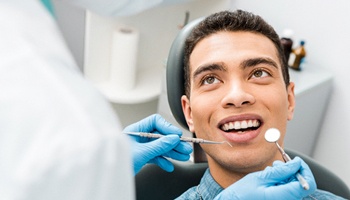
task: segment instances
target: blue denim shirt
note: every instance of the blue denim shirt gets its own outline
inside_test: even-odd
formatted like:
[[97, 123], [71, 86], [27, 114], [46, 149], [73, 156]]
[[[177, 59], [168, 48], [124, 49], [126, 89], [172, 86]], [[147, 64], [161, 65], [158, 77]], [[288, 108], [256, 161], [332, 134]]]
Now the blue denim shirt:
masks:
[[[210, 173], [209, 169], [207, 169], [200, 182], [200, 184], [189, 189], [179, 197], [175, 199], [177, 200], [211, 200], [215, 198], [223, 189], [213, 178]], [[309, 196], [302, 199], [307, 200], [315, 200], [313, 199], [322, 200], [343, 200], [344, 198], [335, 195], [329, 192], [321, 190], [316, 190], [316, 192], [311, 195], [312, 197]]]

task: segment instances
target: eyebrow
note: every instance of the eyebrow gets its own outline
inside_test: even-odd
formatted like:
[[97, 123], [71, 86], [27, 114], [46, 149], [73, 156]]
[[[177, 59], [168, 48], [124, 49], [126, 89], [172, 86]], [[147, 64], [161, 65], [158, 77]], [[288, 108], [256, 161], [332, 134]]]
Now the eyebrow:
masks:
[[240, 67], [244, 69], [248, 67], [253, 67], [260, 64], [267, 64], [272, 66], [276, 68], [277, 70], [278, 68], [278, 64], [273, 60], [269, 58], [263, 57], [259, 57], [255, 58], [251, 58], [243, 61], [240, 65]]
[[[259, 57], [255, 58], [250, 58], [245, 60], [240, 64], [240, 68], [245, 69], [247, 68], [256, 66], [260, 64], [267, 64], [272, 66], [278, 69], [278, 64], [273, 60], [269, 58], [265, 57]], [[199, 67], [194, 71], [193, 75], [193, 79], [194, 79], [200, 74], [207, 71], [227, 71], [227, 66], [223, 63], [213, 63], [209, 64], [205, 64]]]
[[194, 79], [200, 74], [207, 71], [227, 71], [227, 67], [222, 63], [214, 63], [210, 64], [206, 64], [197, 68], [194, 72], [193, 75], [193, 79]]

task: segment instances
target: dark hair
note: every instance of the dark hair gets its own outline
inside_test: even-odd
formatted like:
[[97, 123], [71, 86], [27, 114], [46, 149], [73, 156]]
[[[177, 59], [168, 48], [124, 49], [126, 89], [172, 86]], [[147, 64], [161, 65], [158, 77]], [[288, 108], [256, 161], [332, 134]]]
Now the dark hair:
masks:
[[184, 63], [185, 93], [189, 99], [190, 95], [190, 71], [189, 62], [190, 56], [194, 48], [198, 42], [212, 34], [222, 31], [244, 31], [248, 32], [257, 33], [265, 36], [272, 41], [275, 46], [277, 50], [279, 59], [281, 64], [283, 77], [287, 88], [289, 84], [289, 78], [288, 65], [286, 60], [284, 56], [283, 49], [280, 42], [280, 38], [271, 25], [270, 25], [263, 19], [259, 16], [246, 11], [240, 10], [234, 11], [224, 11], [213, 14], [207, 17], [196, 26], [194, 28], [189, 36], [186, 40], [185, 47]]

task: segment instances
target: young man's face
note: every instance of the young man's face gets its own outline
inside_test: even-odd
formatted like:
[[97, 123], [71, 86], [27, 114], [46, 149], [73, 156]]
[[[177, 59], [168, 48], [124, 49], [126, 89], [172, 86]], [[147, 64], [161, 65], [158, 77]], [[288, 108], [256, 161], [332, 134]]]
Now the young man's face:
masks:
[[203, 39], [196, 45], [190, 57], [190, 78], [191, 82], [190, 99], [185, 96], [182, 97], [182, 106], [190, 131], [195, 133], [198, 138], [216, 141], [227, 141], [233, 145], [232, 149], [228, 144], [215, 145], [205, 144], [201, 145], [208, 156], [208, 160], [213, 176], [221, 170], [243, 174], [263, 169], [277, 159], [281, 159], [275, 144], [266, 142], [264, 136], [266, 130], [273, 127], [279, 129], [282, 133], [279, 141], [282, 145], [286, 128], [287, 120], [292, 119], [294, 108], [294, 84], [292, 83], [286, 88], [283, 78], [281, 67], [274, 44], [267, 38], [261, 35], [247, 32], [219, 32]]

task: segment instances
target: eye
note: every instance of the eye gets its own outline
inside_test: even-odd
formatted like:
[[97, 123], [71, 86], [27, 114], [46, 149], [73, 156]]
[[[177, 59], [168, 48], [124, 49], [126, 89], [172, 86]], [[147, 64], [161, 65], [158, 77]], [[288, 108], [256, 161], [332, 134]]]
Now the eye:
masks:
[[261, 69], [257, 69], [253, 71], [251, 78], [262, 78], [267, 76], [271, 76], [271, 74], [265, 70]]
[[205, 76], [202, 80], [202, 85], [208, 85], [218, 83], [220, 82], [219, 79], [218, 80], [215, 76], [211, 75], [209, 75]]

